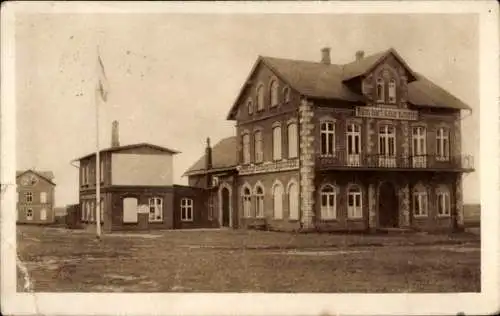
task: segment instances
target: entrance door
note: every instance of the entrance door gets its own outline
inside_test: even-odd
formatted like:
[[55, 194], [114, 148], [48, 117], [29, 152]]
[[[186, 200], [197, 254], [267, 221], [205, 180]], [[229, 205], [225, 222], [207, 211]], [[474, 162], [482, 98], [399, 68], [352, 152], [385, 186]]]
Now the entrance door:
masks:
[[382, 227], [389, 227], [393, 228], [399, 226], [399, 210], [398, 201], [394, 185], [388, 182], [384, 182], [380, 187], [379, 192], [378, 206], [379, 214], [379, 225]]
[[222, 191], [222, 226], [225, 227], [229, 227], [230, 223], [230, 206], [229, 208], [230, 200], [230, 196], [229, 191], [227, 188], [223, 188]]

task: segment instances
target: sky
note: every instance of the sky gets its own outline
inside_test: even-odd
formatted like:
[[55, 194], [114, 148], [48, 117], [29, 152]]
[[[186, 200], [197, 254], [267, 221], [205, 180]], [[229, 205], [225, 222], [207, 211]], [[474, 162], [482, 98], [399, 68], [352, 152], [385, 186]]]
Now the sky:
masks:
[[331, 47], [331, 63], [346, 63], [352, 61], [357, 50], [363, 50], [368, 55], [393, 47], [414, 71], [421, 73], [471, 106], [472, 113], [462, 113], [463, 153], [474, 155], [476, 172], [464, 176], [464, 203], [479, 203], [479, 57], [478, 20], [475, 15], [413, 14], [370, 14], [224, 14], [94, 14], [23, 14], [16, 16], [16, 157], [18, 170], [30, 168], [54, 171], [56, 185], [56, 206], [78, 203], [78, 170], [70, 164], [72, 160], [96, 150], [94, 87], [97, 45], [101, 54], [109, 84], [109, 102], [100, 105], [100, 147], [110, 147], [111, 121], [116, 120], [120, 122], [120, 143], [124, 145], [141, 142], [147, 142], [181, 151], [174, 159], [174, 183], [186, 184], [188, 179], [180, 177], [204, 152], [206, 138], [210, 137], [213, 144], [226, 137], [234, 135], [234, 122], [226, 120], [226, 116], [258, 55], [317, 61], [321, 60], [321, 47]]

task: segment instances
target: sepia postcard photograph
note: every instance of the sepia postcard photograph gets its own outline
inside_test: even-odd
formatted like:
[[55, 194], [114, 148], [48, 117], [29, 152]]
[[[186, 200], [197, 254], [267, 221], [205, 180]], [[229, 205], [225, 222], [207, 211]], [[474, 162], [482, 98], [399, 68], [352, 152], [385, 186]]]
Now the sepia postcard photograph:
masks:
[[496, 314], [500, 309], [499, 295], [498, 136], [498, 5], [493, 1], [212, 2], [16, 2], [2, 5], [1, 196], [1, 314], [18, 315], [454, 315]]

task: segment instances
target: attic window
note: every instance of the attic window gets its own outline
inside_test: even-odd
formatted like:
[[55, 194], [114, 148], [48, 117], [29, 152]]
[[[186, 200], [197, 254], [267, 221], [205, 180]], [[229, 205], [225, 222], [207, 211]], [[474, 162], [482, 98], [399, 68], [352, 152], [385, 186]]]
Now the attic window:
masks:
[[384, 92], [384, 81], [382, 78], [378, 78], [377, 80], [376, 87], [377, 99], [380, 103], [381, 102], [385, 101]]
[[290, 89], [289, 87], [285, 87], [283, 91], [284, 98], [284, 102], [290, 102]]
[[264, 87], [262, 84], [258, 86], [257, 91], [257, 111], [260, 111], [264, 109]]
[[247, 103], [248, 114], [250, 115], [253, 114], [253, 102], [250, 100], [248, 100]]
[[278, 82], [275, 80], [274, 79], [271, 83], [270, 88], [270, 97], [271, 107], [277, 106], [279, 104], [278, 91]]
[[389, 92], [388, 90], [389, 103], [396, 103], [396, 83], [394, 79], [391, 79], [389, 82]]

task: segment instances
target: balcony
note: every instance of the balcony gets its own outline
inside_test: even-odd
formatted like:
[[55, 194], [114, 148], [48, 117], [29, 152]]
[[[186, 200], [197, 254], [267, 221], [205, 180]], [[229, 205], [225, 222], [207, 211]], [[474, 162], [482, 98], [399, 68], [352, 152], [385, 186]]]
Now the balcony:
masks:
[[284, 160], [269, 162], [265, 162], [257, 164], [243, 165], [238, 167], [239, 174], [242, 175], [257, 174], [261, 173], [276, 172], [292, 170], [298, 169], [299, 165], [298, 159], [293, 159], [289, 160]]
[[406, 170], [413, 171], [423, 170], [428, 171], [443, 171], [470, 172], [474, 171], [474, 163], [472, 155], [467, 155], [451, 156], [445, 159], [436, 155], [402, 156], [403, 155], [387, 156], [376, 154], [369, 155], [365, 154], [347, 154], [346, 152], [338, 151], [332, 156], [326, 156], [318, 155], [316, 162], [317, 169], [322, 170], [335, 170], [348, 169], [371, 170], [395, 170], [402, 171]]

